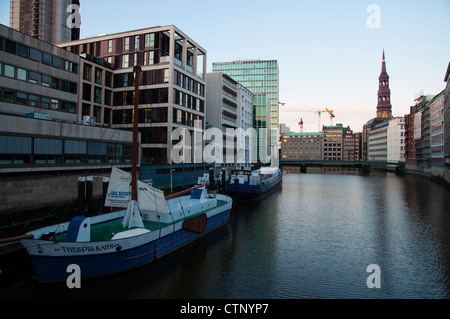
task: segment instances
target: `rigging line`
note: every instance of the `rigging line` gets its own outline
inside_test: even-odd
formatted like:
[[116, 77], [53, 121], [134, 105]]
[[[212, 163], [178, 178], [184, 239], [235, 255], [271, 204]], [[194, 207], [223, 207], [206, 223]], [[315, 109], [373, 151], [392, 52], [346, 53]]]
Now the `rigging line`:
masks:
[[186, 218], [183, 206], [181, 201], [181, 197], [178, 197], [180, 204], [181, 210], [183, 214], [185, 221], [186, 219]]

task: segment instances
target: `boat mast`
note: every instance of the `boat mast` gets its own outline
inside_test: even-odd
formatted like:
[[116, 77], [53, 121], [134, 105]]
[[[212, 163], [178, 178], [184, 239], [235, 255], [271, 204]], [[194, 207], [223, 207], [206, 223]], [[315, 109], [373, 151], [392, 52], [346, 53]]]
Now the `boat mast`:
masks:
[[[136, 66], [134, 67], [135, 77], [135, 90], [134, 107], [133, 130], [133, 136], [132, 159], [132, 173], [131, 190], [132, 188], [131, 200], [137, 201], [137, 172], [138, 150], [138, 115], [139, 93], [139, 84], [140, 74], [142, 70], [139, 64], [139, 59], [138, 59]], [[138, 51], [137, 57], [139, 57], [139, 53]]]

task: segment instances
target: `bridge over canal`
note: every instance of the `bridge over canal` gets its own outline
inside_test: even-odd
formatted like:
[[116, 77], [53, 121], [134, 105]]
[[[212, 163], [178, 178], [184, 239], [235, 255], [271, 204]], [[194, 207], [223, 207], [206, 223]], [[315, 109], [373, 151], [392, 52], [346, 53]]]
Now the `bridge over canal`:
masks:
[[397, 162], [396, 163], [390, 162], [381, 162], [359, 161], [335, 161], [313, 160], [299, 160], [297, 161], [279, 161], [280, 167], [289, 166], [296, 166], [301, 168], [301, 172], [306, 172], [308, 167], [351, 167], [360, 168], [362, 173], [370, 173], [371, 169], [378, 169], [382, 170], [391, 171], [398, 173], [402, 172], [406, 164]]

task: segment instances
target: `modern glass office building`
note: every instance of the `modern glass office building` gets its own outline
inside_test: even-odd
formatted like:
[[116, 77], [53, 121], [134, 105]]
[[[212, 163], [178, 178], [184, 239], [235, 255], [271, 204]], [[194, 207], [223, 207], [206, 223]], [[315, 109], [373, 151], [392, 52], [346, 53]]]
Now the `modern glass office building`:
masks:
[[[277, 144], [278, 137], [279, 117], [279, 70], [277, 60], [243, 60], [245, 61], [222, 62], [213, 63], [212, 70], [223, 72], [228, 75], [251, 91], [254, 95], [254, 127], [257, 128], [265, 127], [270, 128], [271, 145]], [[267, 109], [266, 99], [260, 97], [265, 94], [269, 101], [270, 109]], [[269, 126], [266, 122], [269, 114]]]

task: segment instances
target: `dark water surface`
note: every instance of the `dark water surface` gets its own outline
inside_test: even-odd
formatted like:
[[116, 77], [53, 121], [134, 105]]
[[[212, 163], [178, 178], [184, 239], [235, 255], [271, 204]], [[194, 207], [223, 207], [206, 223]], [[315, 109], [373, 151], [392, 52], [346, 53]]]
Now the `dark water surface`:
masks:
[[[389, 174], [353, 175], [285, 174], [282, 189], [260, 201], [236, 205], [228, 225], [184, 248], [151, 264], [117, 275], [81, 282], [81, 289], [68, 289], [65, 284], [39, 284], [32, 282], [16, 290], [16, 297], [27, 298], [216, 298], [222, 299], [273, 298], [277, 299], [324, 298], [450, 298], [450, 192], [446, 187], [420, 177]], [[367, 267], [372, 264], [379, 265], [381, 272], [381, 288], [368, 289], [366, 282], [368, 277]]]

